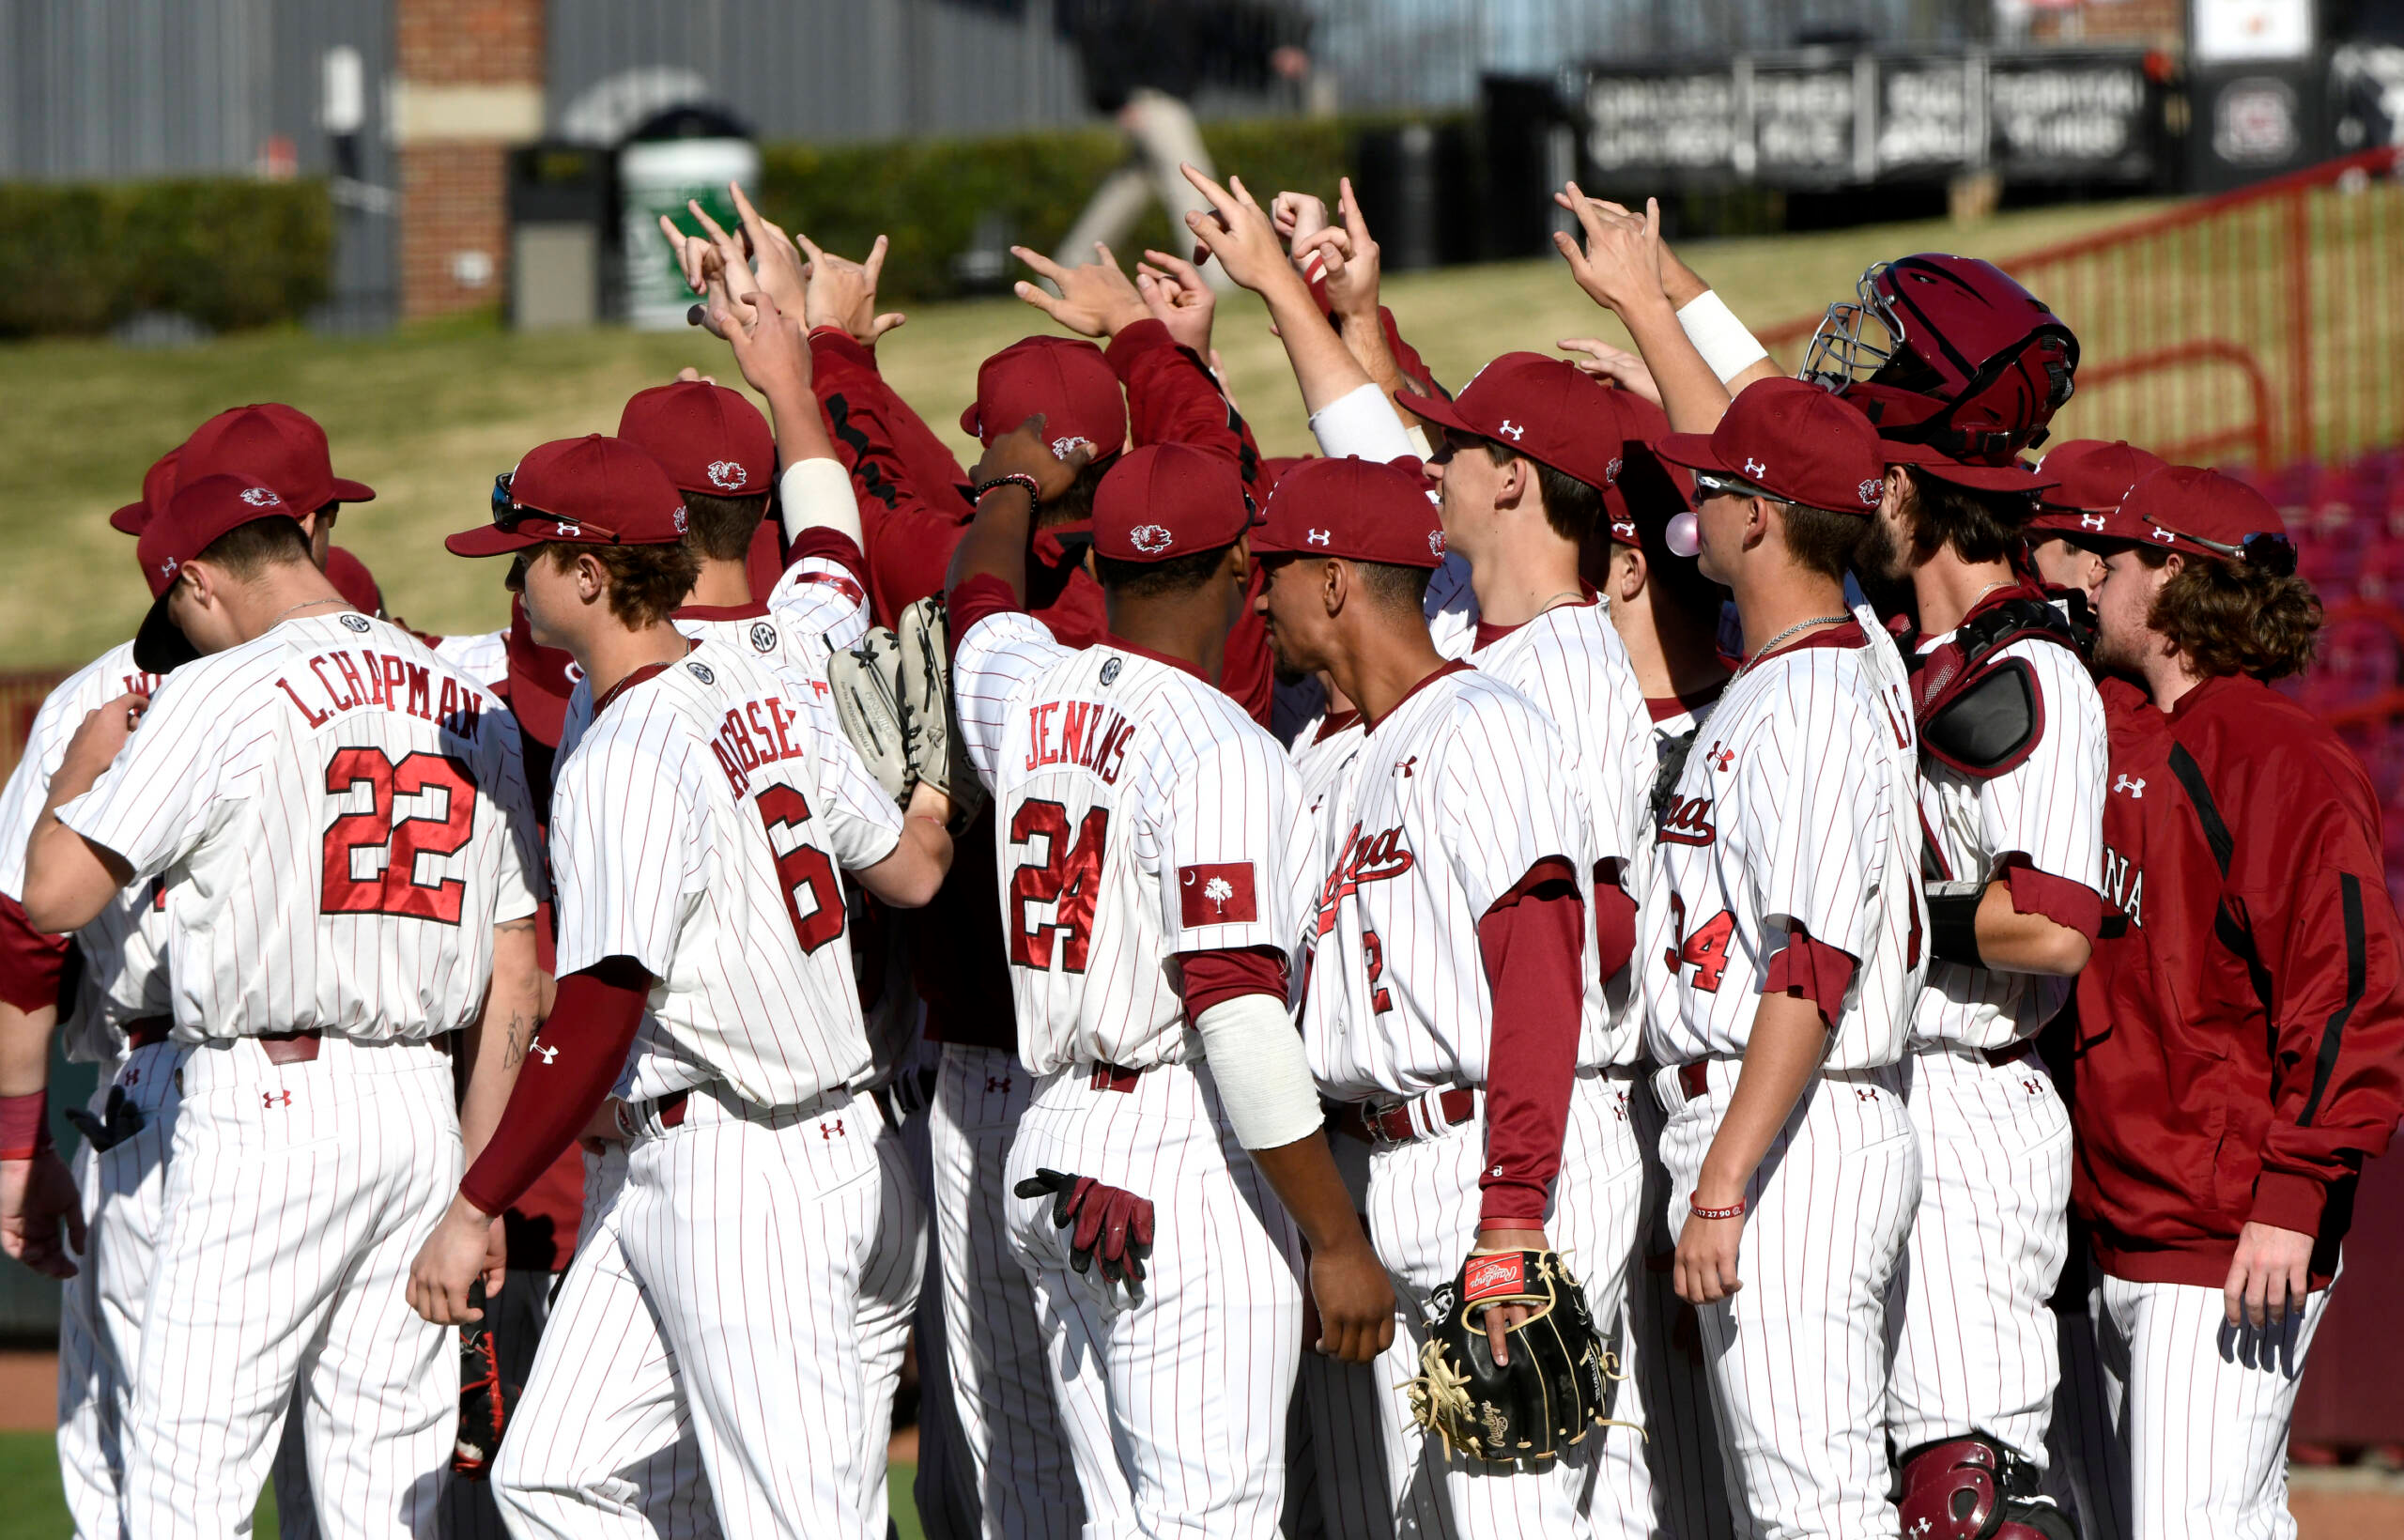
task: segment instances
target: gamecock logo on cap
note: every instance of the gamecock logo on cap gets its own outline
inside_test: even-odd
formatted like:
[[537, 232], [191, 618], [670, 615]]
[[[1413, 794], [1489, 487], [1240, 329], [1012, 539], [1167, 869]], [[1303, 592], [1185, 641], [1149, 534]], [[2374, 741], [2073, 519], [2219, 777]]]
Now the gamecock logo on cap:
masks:
[[1446, 537], [1441, 529], [1428, 531], [1427, 540], [1431, 554], [1441, 559], [1446, 552]]
[[1051, 446], [1056, 457], [1065, 460], [1077, 449], [1081, 447], [1093, 452], [1097, 447], [1088, 439], [1075, 435], [1055, 439]]
[[686, 509], [681, 503], [671, 511], [671, 522], [674, 529], [681, 534], [687, 530], [688, 516]]
[[1155, 555], [1169, 549], [1174, 542], [1173, 532], [1165, 527], [1158, 524], [1137, 525], [1129, 531], [1130, 544], [1137, 550], [1148, 555]]
[[1859, 499], [1866, 505], [1876, 505], [1880, 500], [1882, 482], [1875, 478], [1861, 480], [1857, 488]]
[[708, 465], [706, 472], [711, 483], [721, 489], [733, 489], [743, 485], [747, 479], [747, 470], [740, 463], [729, 460], [720, 460]]
[[242, 501], [254, 507], [266, 507], [281, 505], [282, 500], [274, 491], [264, 487], [254, 486], [245, 489], [239, 495]]
[[1615, 482], [1623, 469], [1624, 459], [1616, 456], [1610, 459], [1605, 468], [1605, 483]]

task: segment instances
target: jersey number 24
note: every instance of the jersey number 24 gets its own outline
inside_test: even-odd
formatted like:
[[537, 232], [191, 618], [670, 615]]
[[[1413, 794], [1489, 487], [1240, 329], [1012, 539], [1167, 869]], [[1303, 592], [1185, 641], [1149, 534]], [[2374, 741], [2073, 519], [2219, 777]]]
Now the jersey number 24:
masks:
[[[1013, 850], [1042, 839], [1045, 856], [1040, 862], [1030, 858], [1012, 871], [1009, 895], [1009, 955], [1012, 963], [1048, 972], [1057, 952], [1068, 974], [1086, 972], [1109, 820], [1108, 808], [1088, 808], [1071, 838], [1068, 811], [1061, 803], [1033, 799], [1020, 805], [1011, 817], [1009, 833]], [[1055, 916], [1049, 921], [1029, 918], [1029, 905], [1053, 904]]]

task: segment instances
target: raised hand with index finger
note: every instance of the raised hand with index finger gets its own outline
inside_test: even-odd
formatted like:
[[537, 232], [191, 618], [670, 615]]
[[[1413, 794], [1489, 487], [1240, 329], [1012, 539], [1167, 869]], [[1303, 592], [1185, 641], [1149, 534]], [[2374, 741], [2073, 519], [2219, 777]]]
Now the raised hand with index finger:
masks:
[[905, 324], [906, 315], [898, 312], [879, 313], [875, 309], [878, 281], [889, 247], [886, 236], [878, 235], [864, 264], [824, 252], [804, 233], [795, 232], [794, 238], [809, 259], [804, 306], [805, 324], [812, 330], [821, 326], [837, 326], [864, 346], [871, 346], [888, 331]]
[[1027, 247], [1012, 246], [1011, 254], [1056, 288], [1056, 296], [1024, 279], [1013, 285], [1016, 296], [1071, 330], [1087, 337], [1115, 337], [1123, 328], [1145, 319], [1150, 313], [1135, 284], [1128, 279], [1106, 246], [1095, 243], [1096, 261], [1065, 268]]

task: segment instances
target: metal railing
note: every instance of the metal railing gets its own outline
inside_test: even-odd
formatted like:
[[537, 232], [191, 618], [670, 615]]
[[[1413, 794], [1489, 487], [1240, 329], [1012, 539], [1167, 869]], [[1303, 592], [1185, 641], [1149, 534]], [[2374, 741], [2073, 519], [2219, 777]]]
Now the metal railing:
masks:
[[[2088, 238], [1998, 261], [2072, 326], [2082, 345], [2077, 393], [2054, 422], [2054, 438], [2125, 439], [2179, 458], [2245, 453], [2259, 466], [2304, 458], [2332, 459], [2404, 439], [2404, 188], [2396, 146], [2351, 156], [2250, 188], [2196, 202]], [[1794, 355], [1819, 321], [1816, 316], [1796, 318], [1762, 333], [1772, 351]]]

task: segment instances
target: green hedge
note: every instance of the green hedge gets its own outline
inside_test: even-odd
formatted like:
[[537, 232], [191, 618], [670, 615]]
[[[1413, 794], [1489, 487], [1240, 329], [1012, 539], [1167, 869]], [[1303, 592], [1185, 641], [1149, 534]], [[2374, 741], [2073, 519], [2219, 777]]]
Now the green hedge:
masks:
[[246, 179], [190, 179], [120, 184], [0, 184], [0, 336], [98, 332], [140, 311], [174, 311], [219, 331], [297, 319], [328, 293], [333, 241], [332, 208], [325, 185], [315, 181], [263, 182]]
[[[1127, 157], [1122, 139], [1107, 128], [971, 140], [916, 140], [855, 146], [774, 146], [763, 147], [763, 208], [767, 216], [847, 256], [861, 257], [879, 232], [891, 239], [882, 289], [894, 298], [928, 299], [960, 292], [952, 259], [975, 245], [979, 220], [994, 216], [1008, 227], [1008, 239], [1048, 253], [1069, 230], [1097, 185]], [[1264, 204], [1281, 188], [1317, 192], [1332, 201], [1358, 131], [1393, 119], [1288, 118], [1206, 123], [1202, 132], [1220, 175], [1237, 174]], [[1130, 266], [1146, 245], [1162, 246], [1171, 230], [1156, 207], [1118, 256]]]

